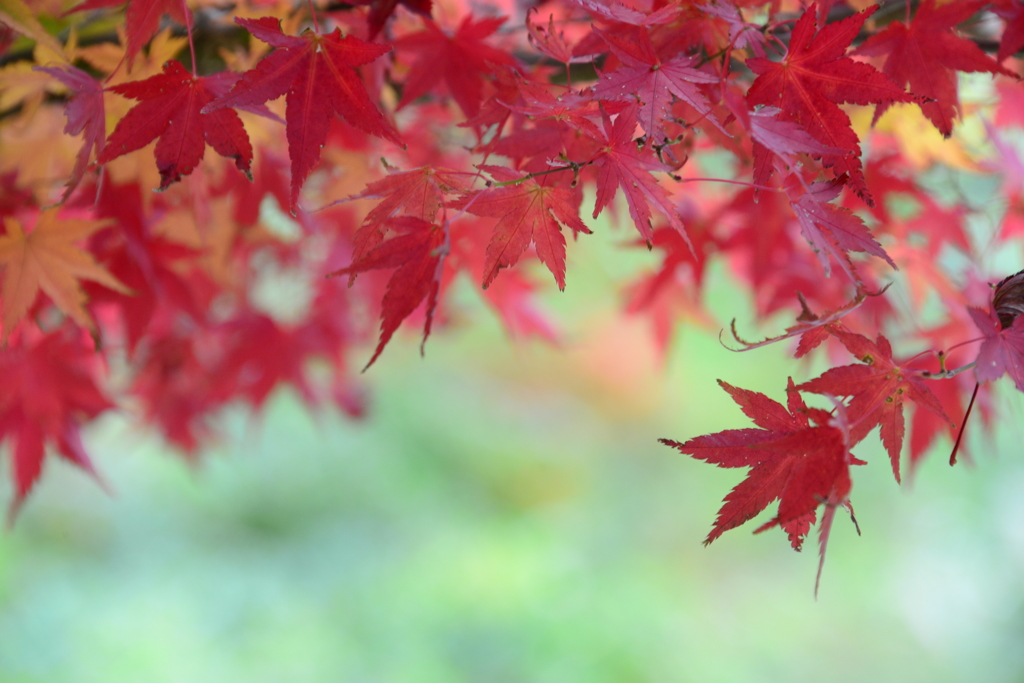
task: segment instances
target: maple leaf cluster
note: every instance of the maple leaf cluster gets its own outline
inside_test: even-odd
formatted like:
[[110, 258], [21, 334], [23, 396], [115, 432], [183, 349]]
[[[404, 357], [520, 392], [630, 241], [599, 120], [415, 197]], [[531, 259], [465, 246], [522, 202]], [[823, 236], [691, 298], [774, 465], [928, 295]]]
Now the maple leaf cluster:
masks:
[[[1008, 373], [1024, 391], [1024, 311], [1019, 275], [986, 290], [993, 277], [968, 226], [979, 207], [937, 199], [918, 178], [930, 166], [1002, 174], [1004, 211], [987, 244], [1012, 245], [1022, 232], [1024, 164], [1009, 131], [1024, 124], [1018, 53], [1024, 45], [1024, 15], [1017, 0], [900, 0], [880, 6], [856, 0], [561, 0], [539, 4], [367, 0], [340, 7], [194, 0], [92, 0], [81, 3], [6, 0], [0, 7], [0, 325], [0, 438], [7, 442], [17, 511], [39, 477], [48, 448], [92, 472], [79, 430], [107, 410], [130, 410], [190, 456], [216, 436], [216, 413], [233, 401], [259, 408], [277, 386], [291, 384], [312, 407], [332, 403], [359, 417], [365, 391], [358, 370], [373, 365], [405, 322], [422, 328], [422, 342], [445, 319], [450, 285], [466, 275], [512, 335], [558, 336], [535, 299], [548, 276], [560, 290], [572, 285], [566, 256], [577, 239], [600, 239], [598, 216], [618, 217], [650, 252], [651, 268], [626, 285], [626, 313], [650, 317], [656, 344], [665, 353], [679, 324], [715, 326], [703, 294], [707, 268], [717, 262], [750, 291], [759, 318], [790, 310], [797, 323], [777, 337], [750, 343], [732, 334], [742, 350], [793, 338], [797, 358], [819, 347], [835, 361], [848, 352], [855, 360], [802, 383], [788, 382], [786, 403], [721, 382], [756, 426], [666, 444], [721, 467], [750, 467], [747, 479], [728, 495], [707, 542], [779, 502], [778, 513], [761, 528], [780, 526], [798, 550], [823, 504], [822, 539], [838, 506], [850, 508], [852, 449], [876, 428], [898, 481], [905, 440], [913, 468], [941, 433], [955, 433], [972, 382], [985, 385]], [[960, 73], [985, 74], [989, 101], [959, 99]], [[273, 276], [296, 282], [295, 301], [264, 295]], [[974, 116], [973, 138], [961, 133], [960, 118]], [[818, 394], [826, 407], [809, 407], [804, 395]]]

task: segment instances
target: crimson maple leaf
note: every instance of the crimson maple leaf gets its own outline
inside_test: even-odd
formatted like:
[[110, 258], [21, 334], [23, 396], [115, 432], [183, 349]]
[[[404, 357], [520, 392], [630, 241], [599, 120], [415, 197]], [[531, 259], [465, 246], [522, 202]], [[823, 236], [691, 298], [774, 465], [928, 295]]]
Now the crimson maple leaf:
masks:
[[880, 426], [881, 440], [889, 455], [895, 479], [900, 482], [900, 458], [905, 430], [903, 414], [903, 402], [908, 399], [938, 415], [952, 425], [941, 404], [918, 373], [894, 361], [890, 342], [880, 334], [875, 342], [841, 327], [834, 327], [829, 331], [862, 363], [832, 368], [819, 377], [798, 385], [796, 389], [814, 393], [851, 397], [846, 411], [850, 426], [850, 441], [853, 445], [863, 439], [876, 425]]
[[352, 4], [359, 5], [368, 5], [370, 9], [367, 18], [370, 40], [373, 40], [384, 26], [389, 18], [393, 15], [400, 3], [409, 10], [428, 18], [430, 17], [432, 6], [432, 0], [352, 0]]
[[621, 112], [613, 123], [606, 114], [603, 118], [604, 129], [602, 138], [597, 141], [604, 146], [592, 162], [599, 167], [594, 218], [611, 202], [620, 185], [625, 194], [630, 213], [639, 232], [646, 242], [653, 243], [651, 203], [668, 219], [669, 224], [683, 236], [693, 251], [679, 216], [666, 191], [651, 174], [652, 170], [668, 171], [667, 167], [656, 160], [646, 148], [642, 151], [638, 150], [633, 136], [637, 123], [637, 105], [631, 104]]
[[1001, 63], [1008, 57], [1017, 53], [1024, 47], [1024, 4], [1018, 0], [993, 0], [990, 10], [1006, 22], [997, 55], [997, 60]]
[[534, 24], [530, 19], [529, 12], [540, 12], [536, 7], [531, 7], [528, 13], [526, 24], [531, 45], [545, 56], [567, 65], [576, 60], [572, 52], [572, 48], [567, 42], [563, 33], [556, 30], [554, 23], [554, 15], [550, 13], [547, 28], [540, 24]]
[[130, 82], [111, 87], [111, 91], [139, 101], [118, 123], [98, 157], [98, 163], [106, 163], [122, 155], [137, 150], [159, 137], [155, 151], [156, 163], [161, 176], [161, 191], [191, 173], [203, 157], [207, 143], [223, 156], [234, 160], [239, 170], [249, 173], [253, 152], [243, 125], [237, 113], [231, 110], [218, 110], [205, 113], [203, 108], [216, 97], [208, 77], [199, 77], [187, 72], [180, 62], [172, 60], [165, 64], [162, 73], [141, 81]]
[[987, 311], [974, 307], [968, 307], [972, 319], [985, 337], [980, 347], [976, 361], [975, 374], [979, 383], [993, 381], [1008, 373], [1020, 391], [1024, 391], [1024, 315], [1017, 315], [1009, 326], [1003, 327], [995, 310], [991, 308]]
[[809, 191], [803, 192], [803, 185], [797, 184], [788, 189], [793, 210], [801, 227], [801, 231], [819, 257], [827, 275], [831, 273], [828, 254], [832, 255], [854, 282], [861, 283], [846, 252], [855, 251], [864, 252], [880, 257], [897, 270], [896, 265], [881, 246], [872, 236], [861, 219], [848, 209], [829, 203], [838, 196], [845, 179], [840, 178], [829, 182], [818, 182], [810, 184]]
[[[708, 328], [717, 327], [717, 323], [713, 322], [704, 305], [704, 280], [710, 256], [720, 249], [721, 241], [716, 233], [724, 206], [702, 213], [690, 202], [685, 202], [688, 231], [694, 243], [693, 252], [678, 231], [668, 227], [659, 227], [654, 232], [653, 248], [665, 253], [658, 269], [641, 275], [624, 289], [626, 314], [647, 314], [652, 322], [654, 341], [659, 354], [665, 358], [676, 327], [700, 325]], [[638, 239], [634, 245], [641, 245]]]
[[758, 529], [755, 533], [777, 525], [787, 532], [793, 547], [799, 550], [820, 505], [826, 503], [826, 514], [822, 521], [822, 563], [829, 525], [836, 506], [847, 504], [852, 485], [849, 469], [852, 464], [864, 464], [850, 453], [848, 433], [840, 404], [835, 417], [823, 409], [808, 408], [789, 378], [786, 407], [760, 393], [734, 387], [720, 380], [720, 384], [758, 428], [735, 429], [694, 438], [684, 443], [662, 438], [660, 442], [701, 460], [726, 468], [750, 467], [747, 477], [728, 494], [704, 543], [709, 544], [726, 531], [741, 525], [758, 515], [772, 502], [779, 500], [778, 512], [774, 518]]
[[[650, 26], [668, 24], [678, 16], [683, 10], [677, 3], [668, 3], [658, 9], [652, 11], [649, 3], [643, 3], [643, 8], [628, 7], [625, 3], [614, 0], [569, 0], [569, 4], [575, 5], [594, 15], [612, 22], [637, 26]], [[635, 6], [642, 3], [629, 3]]]
[[889, 78], [870, 65], [853, 61], [843, 54], [865, 21], [878, 7], [873, 7], [817, 30], [815, 17], [816, 7], [811, 5], [794, 24], [788, 52], [783, 62], [775, 63], [763, 58], [748, 59], [747, 66], [758, 75], [747, 94], [748, 104], [773, 106], [780, 109], [779, 119], [797, 123], [816, 140], [825, 145], [845, 151], [844, 155], [823, 155], [824, 166], [834, 169], [836, 175], [848, 174], [851, 188], [869, 204], [873, 203], [865, 182], [860, 160], [859, 140], [851, 125], [850, 118], [839, 108], [838, 103], [870, 104], [875, 103], [908, 102], [918, 99], [906, 93]]
[[[922, 112], [946, 138], [952, 134], [953, 120], [960, 112], [957, 90], [957, 71], [999, 73], [1015, 77], [1015, 73], [1002, 67], [973, 42], [955, 35], [955, 26], [971, 17], [987, 4], [989, 0], [962, 0], [937, 7], [934, 0], [926, 0], [920, 4], [910, 25], [895, 20], [884, 30], [870, 37], [856, 50], [857, 54], [872, 56], [888, 55], [882, 71], [900, 86], [910, 83], [910, 91], [928, 99], [919, 103]], [[889, 102], [883, 102], [875, 109], [874, 122], [889, 108]]]
[[444, 202], [444, 194], [451, 192], [468, 192], [470, 187], [464, 173], [441, 167], [426, 166], [408, 171], [398, 171], [388, 166], [389, 175], [368, 185], [363, 192], [336, 202], [341, 203], [361, 199], [380, 199], [379, 203], [367, 214], [353, 238], [353, 260], [358, 261], [365, 254], [383, 241], [386, 229], [385, 223], [388, 219], [401, 215], [409, 216], [433, 223]]
[[349, 123], [365, 132], [401, 145], [399, 135], [372, 102], [354, 67], [370, 63], [390, 51], [390, 46], [365, 42], [351, 36], [342, 37], [339, 29], [325, 35], [306, 30], [300, 37], [284, 35], [277, 19], [266, 17], [254, 20], [235, 18], [236, 22], [260, 40], [276, 48], [249, 71], [245, 72], [228, 93], [207, 105], [203, 111], [214, 111], [221, 108], [257, 105], [286, 95], [286, 130], [292, 175], [291, 210], [294, 215], [301, 186], [320, 158], [320, 151], [326, 141], [331, 118], [337, 113]]
[[212, 429], [207, 421], [211, 413], [222, 405], [222, 396], [217, 393], [222, 388], [212, 385], [215, 355], [209, 351], [221, 349], [220, 339], [210, 335], [207, 330], [193, 326], [167, 325], [150, 331], [139, 355], [135, 359], [136, 370], [132, 384], [132, 392], [138, 400], [147, 419], [158, 426], [166, 439], [190, 455], [211, 435]]
[[251, 227], [258, 222], [264, 197], [272, 197], [281, 208], [289, 205], [289, 175], [287, 171], [287, 161], [284, 157], [283, 150], [279, 153], [263, 144], [258, 149], [258, 153], [254, 155], [254, 163], [251, 180], [241, 173], [225, 173], [222, 182], [212, 187], [211, 191], [214, 196], [232, 196], [234, 206], [233, 217], [240, 227]]
[[308, 362], [314, 357], [329, 358], [336, 349], [327, 348], [322, 337], [309, 324], [293, 327], [283, 326], [264, 313], [246, 310], [219, 327], [217, 332], [222, 335], [222, 343], [227, 352], [223, 354], [221, 361], [210, 373], [210, 384], [225, 402], [238, 397], [244, 397], [257, 409], [262, 406], [274, 388], [283, 383], [291, 384], [310, 407], [319, 402], [307, 379]]
[[[932, 446], [943, 433], [948, 433], [953, 441], [958, 437], [955, 425], [964, 422], [965, 410], [962, 404], [964, 395], [971, 392], [968, 374], [951, 381], [940, 381], [935, 384], [933, 392], [946, 410], [946, 417], [941, 417], [929, 410], [915, 410], [911, 418], [909, 444], [910, 464], [909, 471], [913, 474], [925, 456], [932, 451]], [[987, 412], [982, 412], [982, 419], [987, 422]], [[953, 428], [949, 424], [949, 418], [953, 421]]]
[[572, 194], [569, 190], [551, 185], [551, 176], [530, 177], [503, 167], [482, 166], [497, 182], [510, 184], [470, 193], [452, 203], [450, 207], [464, 210], [475, 215], [499, 218], [486, 251], [482, 286], [486, 289], [494, 279], [500, 269], [513, 266], [517, 262], [531, 242], [535, 245], [537, 255], [552, 273], [560, 289], [564, 290], [565, 278], [566, 241], [560, 227], [565, 224], [575, 233], [592, 233], [582, 222], [572, 202]]
[[[481, 291], [482, 298], [492, 309], [511, 338], [521, 338], [535, 336], [557, 345], [562, 332], [537, 300], [538, 286], [531, 274], [521, 269], [514, 269], [503, 273], [501, 278], [496, 278], [487, 289]], [[451, 223], [449, 227], [449, 241], [451, 250], [446, 262], [441, 287], [445, 288], [461, 273], [478, 273], [484, 270], [487, 246], [490, 240], [490, 233], [486, 221], [466, 215]]]
[[[158, 30], [161, 18], [166, 15], [179, 24], [190, 26], [192, 22], [191, 13], [184, 0], [128, 0], [125, 16], [125, 30], [127, 35], [126, 56], [128, 68], [131, 69], [134, 58], [142, 48]], [[110, 7], [123, 4], [125, 0], [87, 0], [66, 11], [64, 15], [78, 12]]]
[[753, 181], [756, 185], [767, 186], [773, 174], [776, 158], [788, 169], [797, 165], [796, 154], [807, 154], [820, 158], [824, 155], [845, 155], [844, 150], [823, 145], [795, 123], [778, 119], [779, 110], [774, 107], [763, 107], [756, 111], [749, 111], [743, 106], [738, 106], [743, 100], [737, 102], [730, 101], [730, 109], [743, 126], [748, 130], [753, 142], [752, 148], [754, 160]]
[[765, 58], [767, 39], [761, 26], [745, 21], [739, 10], [739, 6], [730, 2], [717, 3], [713, 2], [702, 4], [696, 4], [700, 11], [726, 22], [729, 28], [729, 43], [737, 48], [745, 48], [750, 50], [755, 57]]
[[506, 52], [487, 45], [483, 40], [496, 31], [506, 21], [505, 17], [485, 18], [475, 22], [471, 14], [466, 16], [451, 37], [429, 18], [424, 21], [426, 30], [401, 37], [394, 42], [396, 50], [412, 52], [418, 55], [409, 72], [398, 107], [400, 109], [437, 87], [442, 81], [467, 118], [475, 117], [483, 100], [484, 77], [493, 71], [492, 64], [516, 68], [519, 63]]
[[345, 200], [349, 201], [357, 199], [381, 199], [380, 203], [369, 212], [364, 220], [364, 224], [378, 225], [401, 212], [432, 223], [444, 202], [443, 194], [455, 191], [468, 191], [469, 185], [464, 173], [443, 167], [425, 166], [407, 171], [400, 171], [389, 168], [389, 175], [368, 185], [364, 191]]
[[94, 353], [67, 330], [58, 330], [32, 342], [23, 340], [21, 344], [0, 349], [0, 374], [4, 379], [3, 389], [0, 393], [0, 442], [8, 438], [13, 440], [10, 452], [14, 497], [7, 517], [12, 520], [41, 474], [46, 444], [50, 442], [61, 456], [95, 476], [92, 464], [81, 442], [78, 426], [114, 406], [99, 390], [89, 370], [94, 360]]
[[611, 51], [624, 65], [610, 74], [602, 74], [600, 81], [594, 89], [594, 95], [600, 99], [640, 100], [639, 122], [651, 142], [661, 143], [667, 136], [664, 129], [673, 95], [690, 105], [702, 116], [725, 132], [712, 110], [709, 102], [699, 89], [698, 84], [719, 83], [719, 76], [693, 68], [699, 60], [693, 56], [678, 55], [664, 62], [658, 55], [646, 30], [631, 31], [625, 35], [601, 32], [595, 28], [595, 32], [605, 41]]
[[0, 22], [0, 53], [5, 53], [13, 42], [17, 35], [14, 29], [9, 26], [4, 22]]
[[[849, 494], [850, 486], [848, 466], [852, 462], [842, 430], [831, 425], [832, 416], [825, 410], [807, 407], [790, 378], [787, 390], [788, 408], [760, 393], [738, 388], [719, 380], [719, 384], [759, 428], [735, 429], [693, 438], [684, 443], [660, 438], [661, 443], [677, 448], [680, 452], [722, 467], [752, 467], [746, 479], [729, 493], [704, 544], [708, 545], [726, 531], [743, 524], [762, 512], [772, 502], [780, 500], [779, 512], [772, 521], [785, 529], [793, 522], [799, 522], [833, 492], [843, 499]], [[801, 539], [792, 539], [794, 547], [799, 547]]]
[[426, 318], [421, 351], [430, 333], [433, 316], [437, 303], [442, 265], [449, 250], [447, 228], [412, 217], [399, 217], [386, 220], [387, 227], [401, 233], [376, 246], [350, 265], [330, 273], [326, 276], [354, 275], [376, 269], [396, 268], [389, 280], [382, 303], [380, 339], [375, 351], [363, 371], [373, 364], [401, 323], [426, 299]]
[[172, 242], [155, 234], [145, 212], [142, 189], [138, 183], [120, 185], [108, 179], [102, 183], [96, 199], [97, 216], [111, 221], [117, 228], [96, 233], [91, 239], [90, 250], [118, 280], [131, 289], [129, 293], [86, 283], [85, 290], [93, 304], [112, 302], [123, 316], [125, 341], [129, 356], [134, 356], [140, 341], [145, 338], [158, 311], [174, 311], [174, 318], [180, 321], [189, 317], [193, 321], [202, 319], [204, 308], [190, 285], [194, 278], [189, 277], [190, 265], [202, 253], [184, 245]]
[[[509, 106], [512, 111], [532, 118], [536, 121], [558, 122], [598, 140], [602, 137], [601, 130], [593, 120], [601, 117], [601, 108], [605, 104], [600, 104], [590, 97], [573, 90], [566, 91], [556, 97], [546, 89], [534, 88], [522, 88], [522, 104]], [[544, 153], [538, 143], [535, 154], [529, 145], [535, 138], [543, 136], [544, 130], [536, 127], [522, 133], [522, 138], [502, 148], [501, 153], [512, 158], [520, 158]], [[557, 128], [550, 128], [559, 148], [565, 148]], [[496, 148], [503, 141], [514, 137], [510, 135], [502, 138], [494, 143]]]
[[103, 87], [91, 76], [85, 72], [70, 65], [59, 67], [33, 67], [58, 79], [73, 92], [65, 105], [65, 115], [67, 119], [64, 132], [69, 135], [77, 135], [83, 132], [83, 145], [77, 154], [72, 173], [66, 183], [60, 202], [65, 202], [83, 178], [91, 153], [95, 149], [97, 155], [102, 152], [106, 135], [105, 110], [103, 96]]

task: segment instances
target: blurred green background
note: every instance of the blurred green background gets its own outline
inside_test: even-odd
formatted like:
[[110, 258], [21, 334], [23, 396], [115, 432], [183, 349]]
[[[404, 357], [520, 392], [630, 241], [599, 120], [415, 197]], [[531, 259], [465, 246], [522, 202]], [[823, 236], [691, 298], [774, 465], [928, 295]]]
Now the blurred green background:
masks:
[[[54, 458], [15, 527], [0, 536], [0, 679], [3, 683], [309, 681], [424, 683], [810, 681], [1024, 681], [1024, 460], [1020, 456], [1020, 400], [1004, 400], [1009, 417], [998, 434], [972, 433], [976, 466], [947, 467], [948, 449], [927, 459], [913, 484], [898, 488], [880, 448], [856, 451], [871, 464], [856, 471], [853, 495], [863, 536], [838, 514], [818, 600], [813, 599], [817, 537], [796, 554], [779, 531], [752, 537], [752, 523], [702, 547], [721, 499], [743, 476], [686, 458], [655, 441], [661, 436], [680, 440], [749, 423], [714, 380], [720, 378], [782, 399], [787, 374], [809, 377], [814, 369], [790, 360], [782, 344], [739, 355], [722, 349], [715, 331], [680, 329], [667, 360], [654, 355], [646, 320], [621, 317], [617, 283], [657, 256], [642, 251], [611, 255], [617, 236], [604, 234], [572, 246], [568, 290], [545, 299], [565, 328], [558, 349], [533, 341], [510, 342], [466, 282], [456, 295], [456, 323], [432, 337], [421, 360], [414, 333], [399, 335], [366, 377], [372, 391], [369, 419], [356, 423], [332, 411], [311, 416], [288, 389], [276, 393], [261, 416], [229, 411], [219, 423], [226, 437], [192, 467], [123, 415], [109, 414], [87, 435], [89, 447], [115, 494], [107, 496], [93, 481]], [[713, 272], [709, 293], [716, 316], [751, 320], [750, 311], [723, 273]]]

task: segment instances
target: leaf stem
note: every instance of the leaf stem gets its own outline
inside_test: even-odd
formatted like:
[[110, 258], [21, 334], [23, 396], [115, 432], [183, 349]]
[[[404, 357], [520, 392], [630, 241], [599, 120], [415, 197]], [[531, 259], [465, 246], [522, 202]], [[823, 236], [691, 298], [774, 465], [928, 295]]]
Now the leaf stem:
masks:
[[957, 454], [960, 447], [965, 427], [972, 410], [980, 385], [976, 382], [974, 389], [963, 420], [960, 426], [954, 446], [949, 459], [950, 466], [954, 466], [957, 461]]
[[312, 0], [307, 0], [308, 2], [315, 33], [320, 35], [320, 29], [315, 8], [313, 4]]
[[580, 169], [592, 164], [593, 160], [580, 163], [568, 161], [566, 166], [557, 167], [542, 171], [532, 172], [520, 178], [499, 182], [488, 182], [488, 188], [495, 188], [516, 185], [537, 177], [563, 171], [570, 170], [577, 174]]
[[710, 54], [700, 59], [692, 68], [698, 68], [715, 60], [724, 54], [728, 57], [732, 48], [732, 43], [730, 43], [729, 47], [712, 54]]
[[754, 189], [775, 192], [779, 192], [781, 188], [765, 186], [747, 182], [727, 179], [713, 178], [698, 177], [696, 178], [677, 178], [678, 181], [683, 183], [688, 182], [716, 182], [739, 185], [749, 187]]
[[193, 35], [193, 18], [188, 6], [186, 0], [181, 0], [182, 7], [184, 13], [191, 58], [192, 74], [194, 78], [198, 77], [197, 70], [197, 61]]
[[945, 379], [953, 377], [965, 371], [972, 369], [976, 366], [976, 361], [964, 365], [953, 369], [936, 372], [920, 371], [919, 376], [924, 379]]
[[985, 338], [983, 336], [979, 336], [956, 344], [951, 347], [943, 352], [944, 355], [948, 355], [949, 352], [955, 349], [966, 345], [974, 342], [983, 340]]

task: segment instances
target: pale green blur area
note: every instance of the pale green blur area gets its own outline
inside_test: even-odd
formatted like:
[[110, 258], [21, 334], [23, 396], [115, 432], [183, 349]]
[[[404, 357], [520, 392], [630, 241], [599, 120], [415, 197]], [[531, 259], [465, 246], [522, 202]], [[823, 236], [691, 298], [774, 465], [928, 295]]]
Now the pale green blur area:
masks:
[[[357, 423], [332, 410], [311, 416], [288, 389], [275, 394], [261, 417], [232, 411], [219, 422], [227, 438], [192, 467], [123, 415], [111, 415], [86, 436], [113, 496], [55, 457], [15, 527], [0, 536], [0, 683], [195, 683], [311, 681], [422, 683], [545, 683], [817, 681], [1018, 681], [1024, 679], [1024, 490], [1020, 401], [1011, 396], [998, 434], [971, 433], [975, 466], [947, 466], [948, 440], [926, 461], [913, 484], [898, 487], [874, 435], [855, 451], [870, 464], [855, 471], [853, 497], [863, 537], [842, 513], [836, 519], [819, 597], [815, 602], [816, 535], [796, 554], [780, 531], [750, 535], [770, 513], [702, 547], [721, 500], [745, 473], [694, 461], [656, 442], [752, 425], [714, 381], [719, 378], [782, 400], [787, 374], [811, 378], [816, 368], [792, 360], [783, 344], [737, 355], [721, 347], [716, 330], [680, 329], [664, 363], [654, 353], [646, 320], [622, 318], [616, 285], [659, 257], [642, 249], [623, 254], [615, 247], [633, 235], [605, 230], [570, 247], [568, 291], [544, 298], [564, 327], [561, 347], [509, 339], [466, 282], [456, 297], [452, 325], [437, 331], [420, 359], [415, 329], [399, 334], [365, 378], [373, 394], [368, 419]], [[756, 336], [749, 308], [722, 270], [714, 272], [709, 293], [713, 313]], [[792, 322], [779, 319], [759, 332], [779, 331]], [[371, 349], [352, 359], [360, 367]]]

